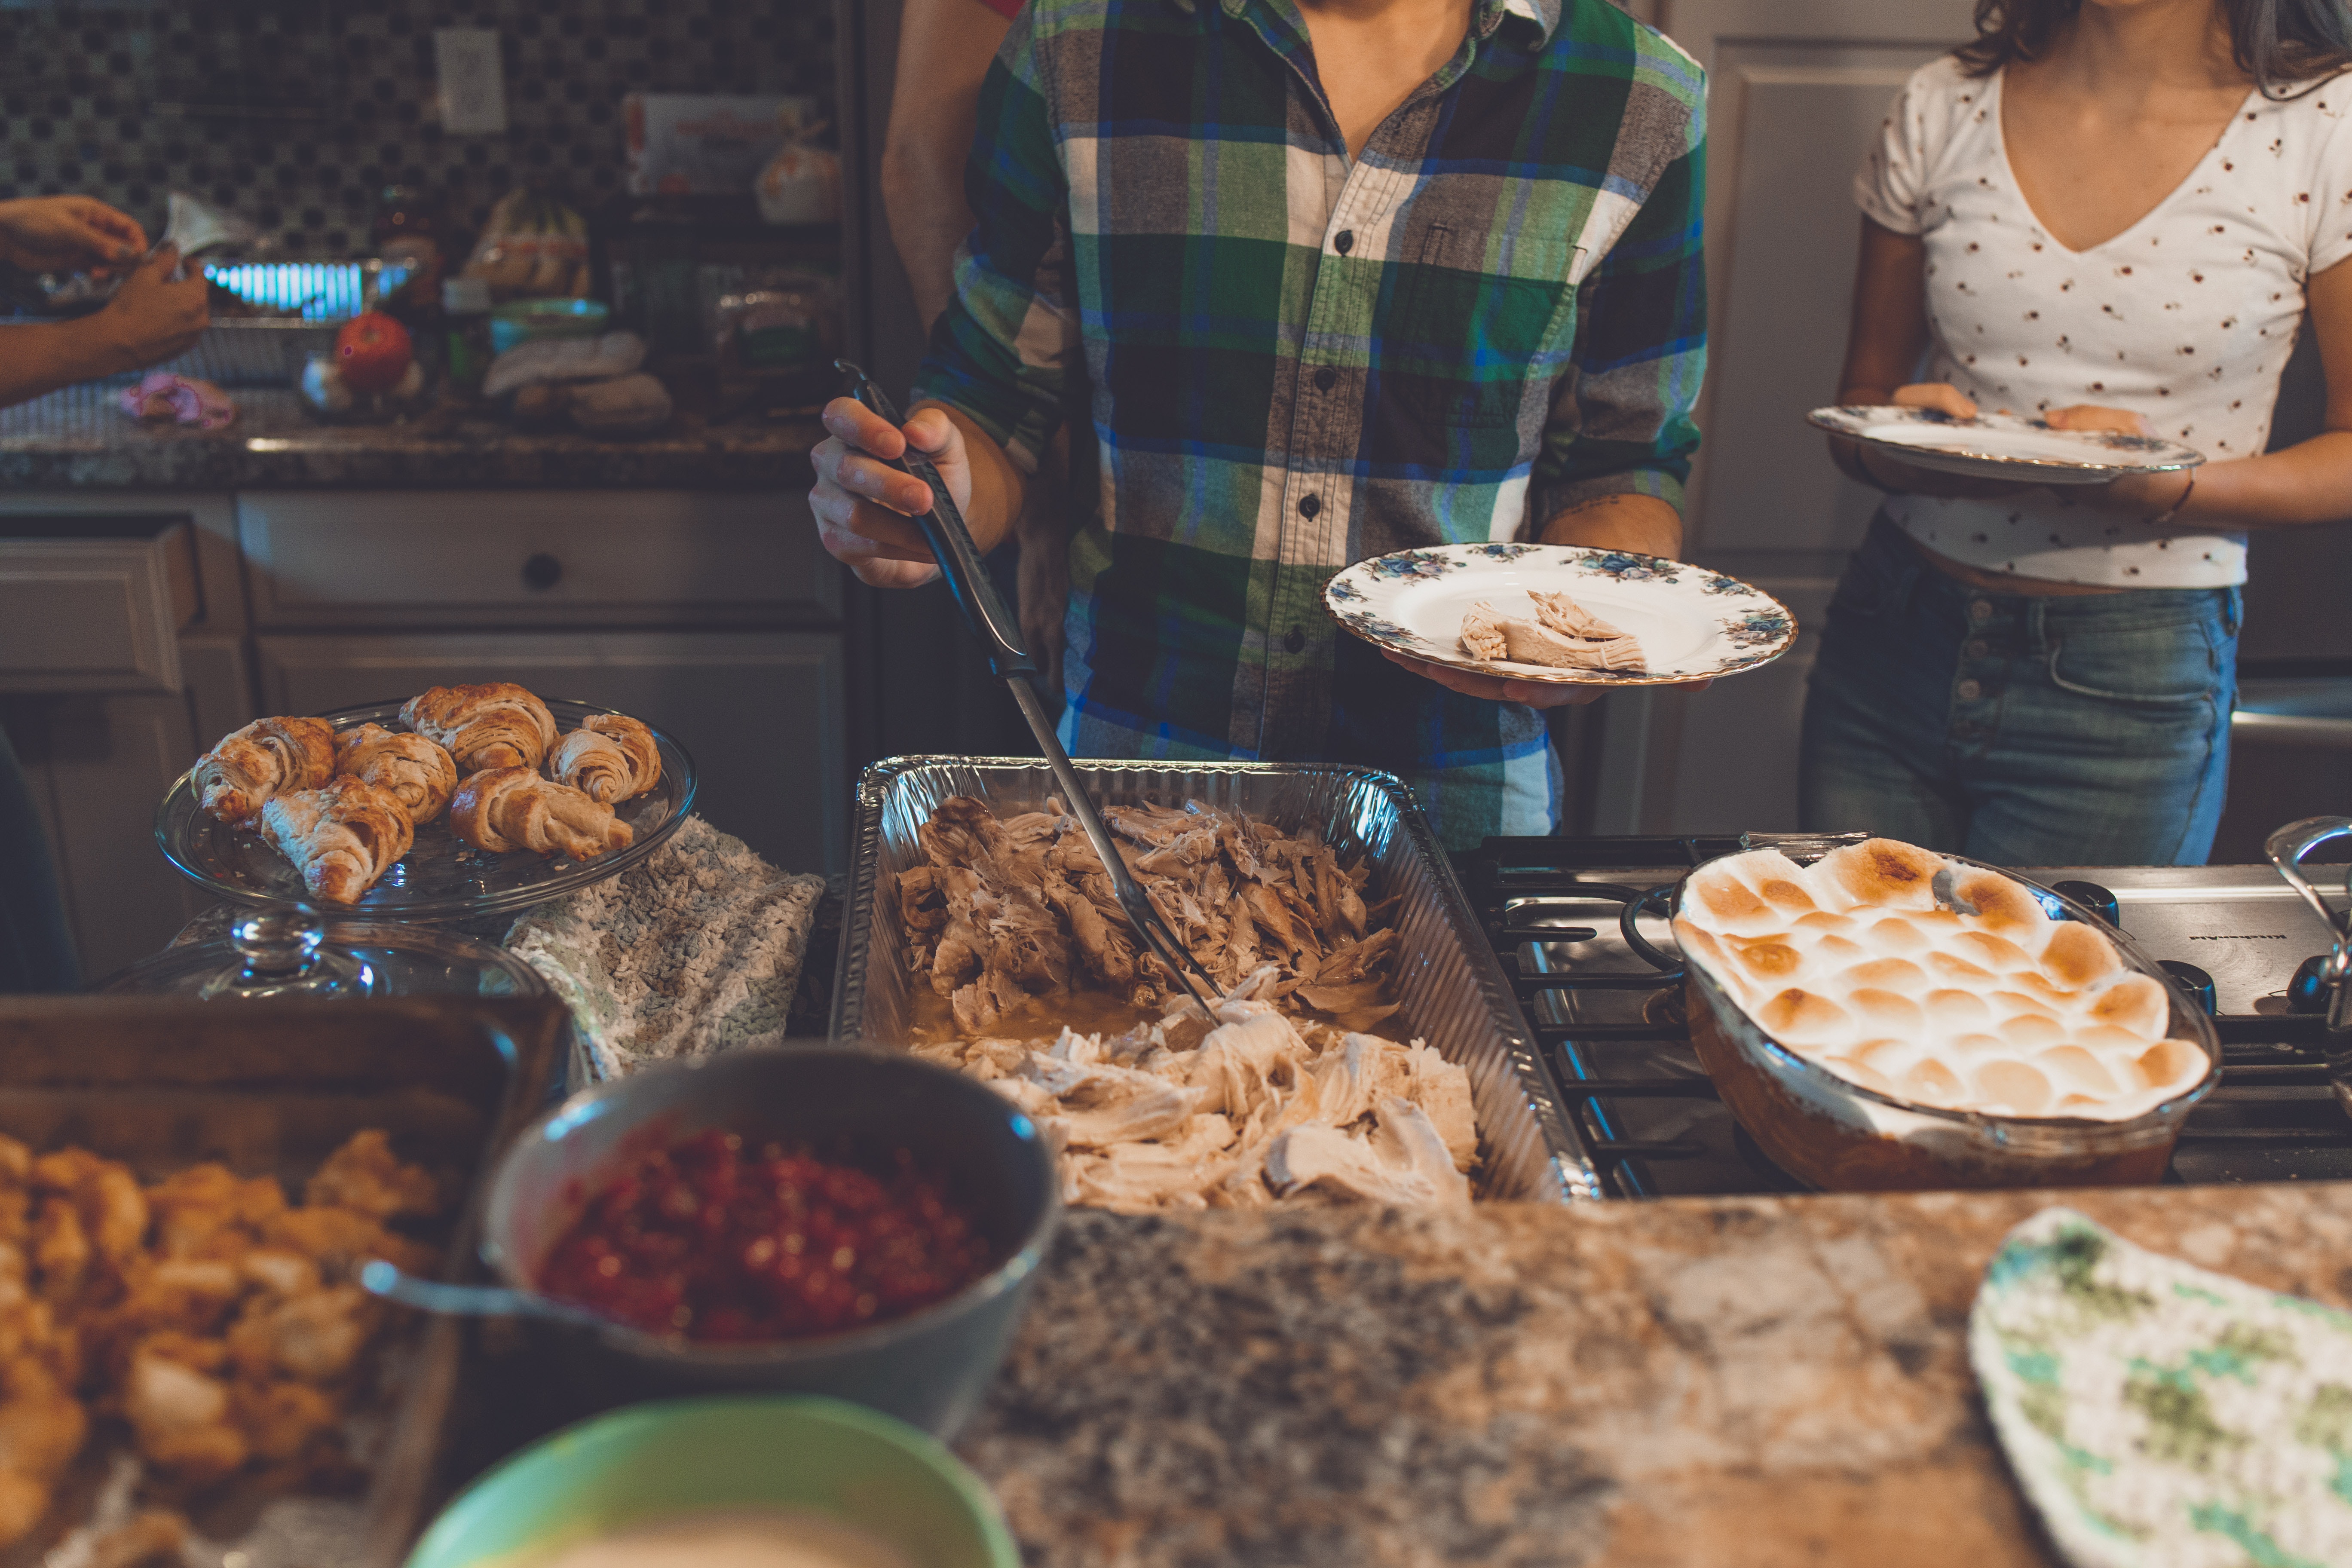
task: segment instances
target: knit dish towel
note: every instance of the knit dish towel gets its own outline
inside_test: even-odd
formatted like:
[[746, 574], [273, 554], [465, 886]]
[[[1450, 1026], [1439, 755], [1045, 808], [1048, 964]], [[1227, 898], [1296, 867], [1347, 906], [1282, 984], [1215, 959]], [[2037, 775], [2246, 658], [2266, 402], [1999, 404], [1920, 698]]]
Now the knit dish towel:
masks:
[[742, 842], [694, 816], [644, 862], [559, 902], [525, 912], [509, 931], [506, 945], [540, 973], [568, 1006], [599, 1079], [617, 1078], [648, 1063], [729, 1049], [781, 1043], [824, 883], [819, 876], [788, 874], [770, 866]]
[[2011, 1465], [2053, 1540], [2074, 1568], [2320, 1568], [2352, 1563], [2352, 1315], [2294, 1296], [2273, 1293], [2137, 1247], [2073, 1211], [2052, 1207], [2015, 1228], [1991, 1263], [1970, 1314], [1969, 1356]]

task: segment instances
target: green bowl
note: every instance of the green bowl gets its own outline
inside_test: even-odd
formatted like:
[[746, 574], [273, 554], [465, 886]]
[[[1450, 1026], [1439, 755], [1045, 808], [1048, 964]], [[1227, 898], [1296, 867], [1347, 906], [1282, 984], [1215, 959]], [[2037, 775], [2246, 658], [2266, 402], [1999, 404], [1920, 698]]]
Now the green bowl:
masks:
[[541, 340], [600, 336], [606, 331], [610, 313], [608, 306], [598, 300], [571, 298], [520, 300], [494, 307], [490, 313], [489, 331], [493, 353], [502, 353], [524, 342]]
[[428, 1529], [406, 1561], [406, 1568], [528, 1568], [574, 1544], [614, 1531], [691, 1513], [767, 1506], [826, 1511], [887, 1542], [920, 1568], [1018, 1568], [1020, 1558], [990, 1491], [942, 1444], [904, 1423], [858, 1406], [821, 1397], [703, 1397], [635, 1405], [585, 1421], [535, 1444], [476, 1480]]

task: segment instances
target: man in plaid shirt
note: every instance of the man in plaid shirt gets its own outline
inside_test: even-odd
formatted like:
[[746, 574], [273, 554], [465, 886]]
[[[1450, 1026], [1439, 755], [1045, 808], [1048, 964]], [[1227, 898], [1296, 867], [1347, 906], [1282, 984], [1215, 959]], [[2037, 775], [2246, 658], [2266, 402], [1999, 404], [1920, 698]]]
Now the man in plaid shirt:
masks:
[[1098, 460], [1098, 510], [1072, 541], [1063, 741], [1076, 756], [1343, 761], [1391, 769], [1414, 786], [1450, 847], [1556, 826], [1560, 784], [1539, 707], [1595, 690], [1484, 678], [1381, 654], [1335, 626], [1320, 604], [1328, 579], [1350, 563], [1406, 547], [1523, 539], [1674, 555], [1704, 356], [1703, 73], [1679, 48], [1601, 0], [1034, 0], [1015, 21], [984, 89], [968, 185], [977, 219], [902, 432], [845, 398], [828, 406], [812, 497], [826, 547], [871, 584], [916, 586], [937, 572], [911, 517], [929, 509], [927, 487], [877, 462], [912, 445], [931, 456], [985, 552], [1020, 511], [1025, 476], [1069, 407], [1088, 411]]

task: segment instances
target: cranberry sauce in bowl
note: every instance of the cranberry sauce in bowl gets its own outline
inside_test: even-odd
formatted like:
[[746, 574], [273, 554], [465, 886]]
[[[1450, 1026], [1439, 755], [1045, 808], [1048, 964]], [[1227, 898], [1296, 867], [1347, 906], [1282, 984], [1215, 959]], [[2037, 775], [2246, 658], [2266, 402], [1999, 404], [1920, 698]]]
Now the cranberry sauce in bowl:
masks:
[[538, 1274], [540, 1289], [646, 1331], [707, 1342], [752, 1343], [824, 1334], [897, 1318], [946, 1298], [987, 1273], [993, 1253], [970, 1216], [903, 1147], [890, 1152], [887, 1175], [817, 1156], [806, 1148], [714, 1128], [643, 1155], [598, 1190]]
[[948, 1436], [971, 1415], [1005, 1352], [1059, 1212], [1055, 1155], [1033, 1121], [981, 1082], [894, 1048], [816, 1046], [736, 1051], [649, 1068], [576, 1094], [529, 1128], [502, 1159], [487, 1192], [481, 1254], [506, 1285], [582, 1306], [613, 1320], [612, 1328], [536, 1327], [560, 1342], [590, 1396], [617, 1400], [726, 1391], [807, 1393], [853, 1400]]

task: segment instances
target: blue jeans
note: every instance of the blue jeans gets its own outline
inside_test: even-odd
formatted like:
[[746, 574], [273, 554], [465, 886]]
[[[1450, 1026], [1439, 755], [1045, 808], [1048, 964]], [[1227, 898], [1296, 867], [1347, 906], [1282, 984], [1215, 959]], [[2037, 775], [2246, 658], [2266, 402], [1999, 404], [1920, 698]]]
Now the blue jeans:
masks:
[[2020, 866], [2200, 864], [2209, 857], [2223, 805], [2242, 601], [2238, 589], [2147, 590], [2079, 597], [2013, 595], [1974, 590], [1934, 567], [1891, 521], [1878, 518], [1832, 603], [1804, 714], [1800, 783], [1800, 820], [1807, 831], [1867, 831], [1998, 864]]

